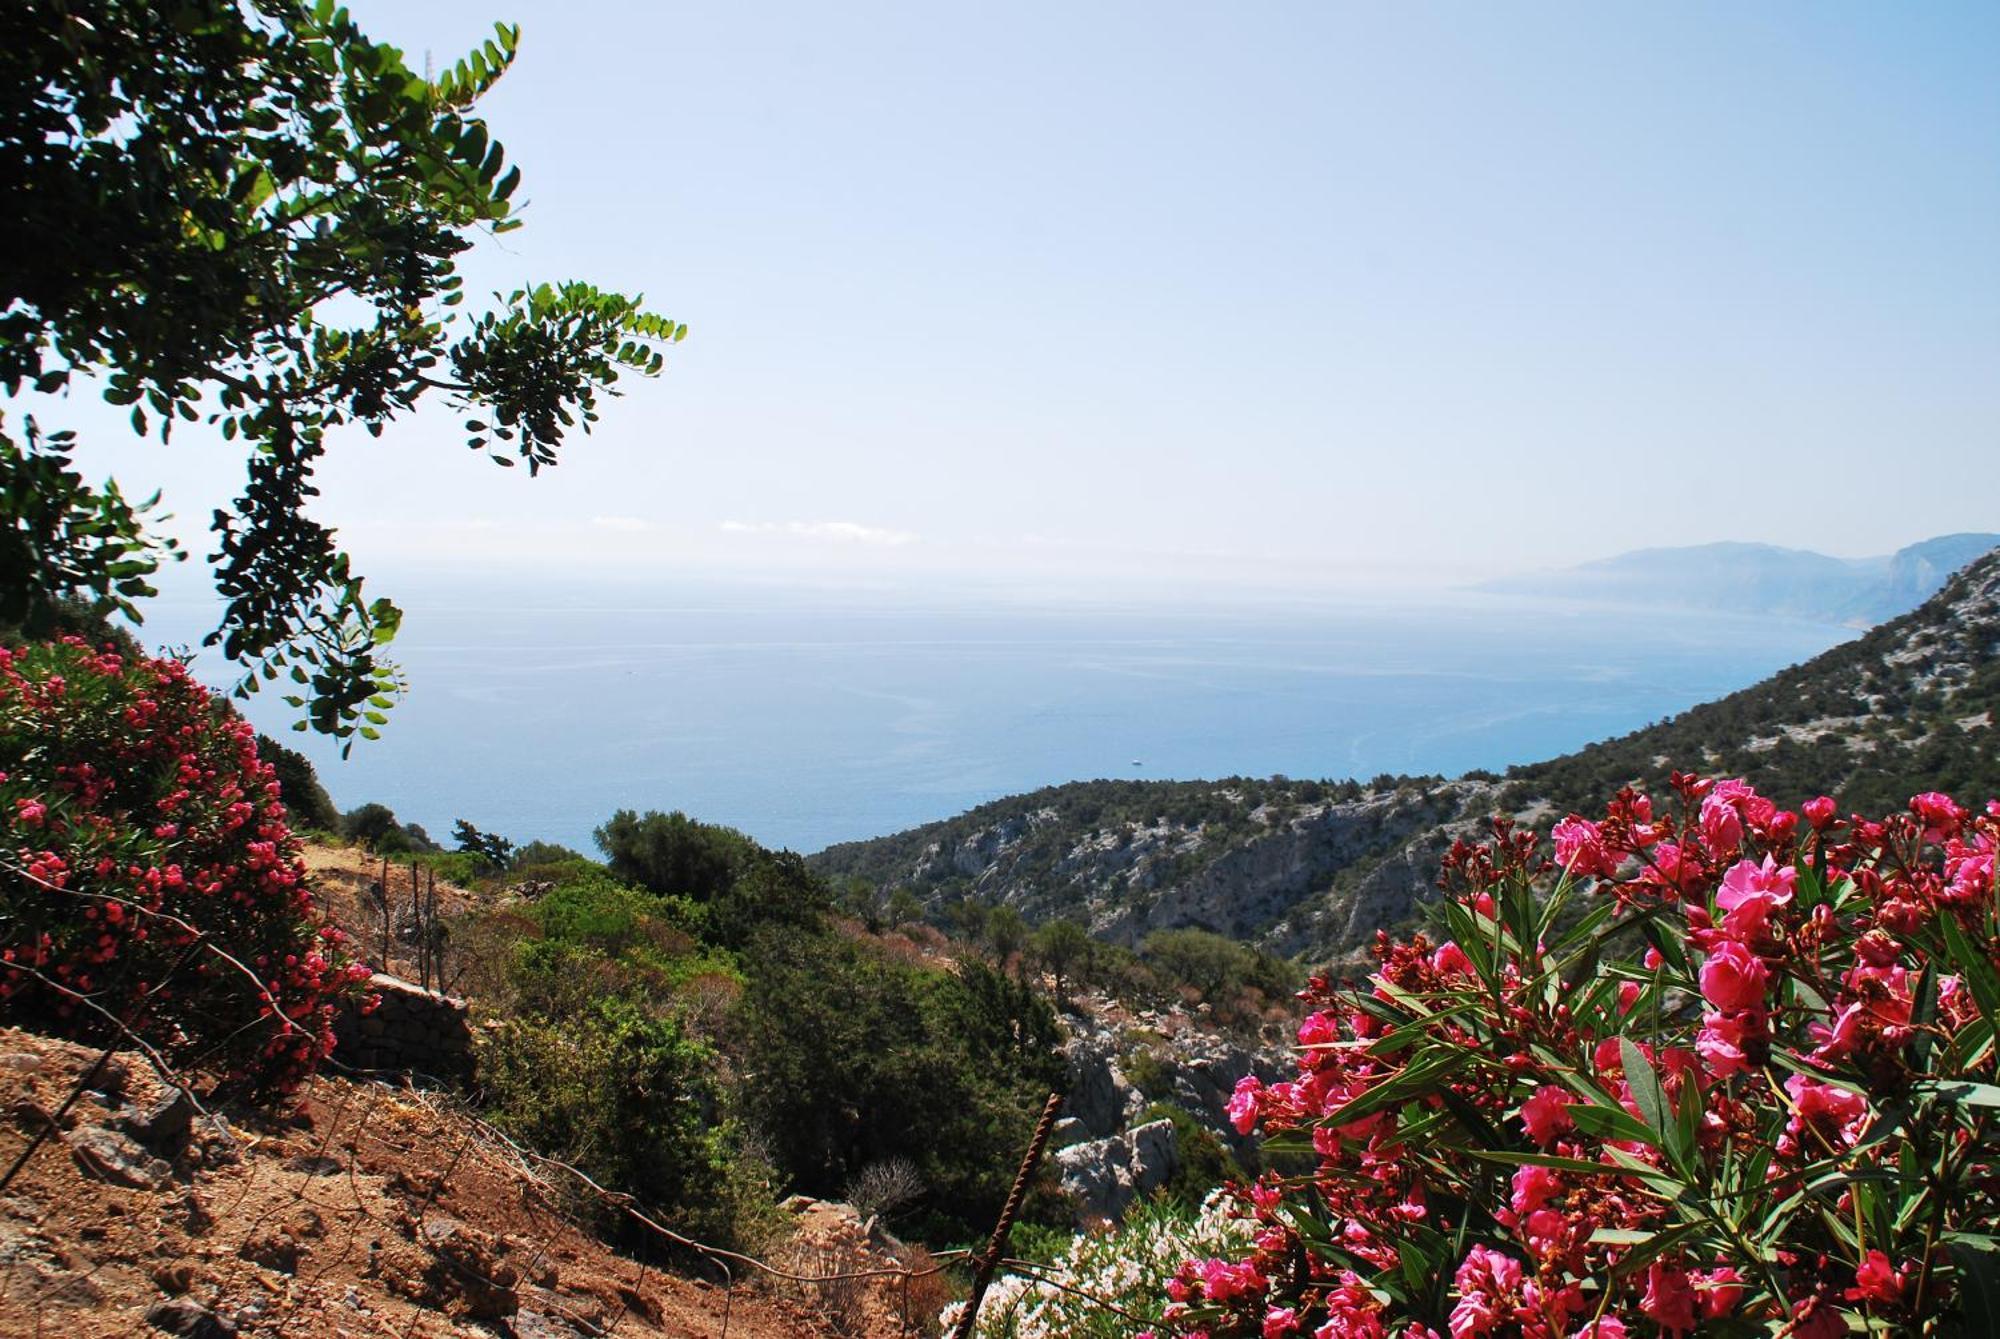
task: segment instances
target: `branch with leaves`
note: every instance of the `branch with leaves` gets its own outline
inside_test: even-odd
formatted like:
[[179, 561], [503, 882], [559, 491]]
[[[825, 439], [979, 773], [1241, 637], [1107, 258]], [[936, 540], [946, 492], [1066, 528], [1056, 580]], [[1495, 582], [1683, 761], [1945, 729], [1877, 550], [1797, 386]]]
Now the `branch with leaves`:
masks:
[[[357, 424], [374, 435], [434, 394], [465, 418], [468, 445], [502, 465], [552, 466], [569, 431], [588, 431], [624, 373], [655, 377], [687, 327], [582, 281], [524, 286], [468, 312], [457, 262], [479, 232], [498, 234], [520, 226], [513, 202], [521, 178], [474, 108], [514, 61], [520, 30], [509, 25], [435, 79], [416, 74], [398, 49], [371, 39], [330, 0], [195, 0], [167, 9], [138, 0], [23, 0], [0, 15], [0, 178], [14, 183], [0, 227], [0, 388], [10, 397], [96, 385], [143, 436], [199, 423], [248, 449], [245, 491], [213, 520], [219, 549], [210, 557], [226, 608], [209, 641], [245, 669], [240, 692], [288, 674], [306, 727], [343, 739], [373, 736], [402, 685], [383, 653], [401, 623], [393, 603], [366, 595], [331, 527], [307, 515], [317, 466], [337, 430]], [[145, 509], [69, 475], [72, 434], [30, 435], [24, 447], [0, 438], [0, 488], [9, 498], [60, 477], [55, 519], [9, 503], [5, 589], [23, 624], [78, 593], [131, 618], [169, 546], [144, 534]]]

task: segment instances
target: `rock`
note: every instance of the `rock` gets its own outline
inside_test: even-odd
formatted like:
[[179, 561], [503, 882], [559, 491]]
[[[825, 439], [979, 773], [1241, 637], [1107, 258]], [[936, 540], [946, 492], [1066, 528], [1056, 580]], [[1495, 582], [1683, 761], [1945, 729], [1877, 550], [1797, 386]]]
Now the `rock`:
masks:
[[237, 1326], [190, 1299], [184, 1297], [154, 1304], [146, 1313], [146, 1321], [158, 1330], [187, 1339], [226, 1339], [237, 1334]]
[[117, 1096], [126, 1093], [130, 1078], [130, 1069], [125, 1063], [114, 1056], [104, 1060], [89, 1086], [89, 1090], [111, 1096]]
[[186, 1293], [192, 1285], [193, 1273], [191, 1266], [183, 1260], [154, 1266], [150, 1276], [155, 1286], [171, 1296], [179, 1296]]
[[176, 1146], [184, 1141], [191, 1127], [195, 1111], [195, 1106], [184, 1091], [170, 1090], [154, 1102], [144, 1107], [135, 1107], [120, 1116], [116, 1123], [123, 1130], [154, 1149]]
[[22, 1075], [37, 1073], [43, 1068], [44, 1063], [42, 1057], [29, 1052], [9, 1052], [0, 1055], [0, 1070]]
[[515, 1339], [582, 1339], [585, 1332], [564, 1320], [538, 1312], [522, 1310], [513, 1317], [511, 1332]]
[[1134, 1201], [1165, 1185], [1179, 1167], [1177, 1140], [1170, 1120], [1148, 1122], [1127, 1132], [1061, 1149], [1056, 1155], [1062, 1189], [1075, 1199], [1079, 1224], [1118, 1220]]
[[1059, 1119], [1052, 1128], [1051, 1145], [1055, 1148], [1060, 1148], [1086, 1141], [1090, 1136], [1090, 1131], [1083, 1121], [1073, 1116], [1066, 1116]]
[[132, 1139], [111, 1129], [95, 1125], [84, 1127], [68, 1136], [68, 1141], [78, 1164], [88, 1174], [111, 1183], [135, 1189], [155, 1190], [166, 1184], [172, 1176], [172, 1168], [167, 1162], [154, 1156]]
[[1079, 1033], [1064, 1043], [1063, 1050], [1069, 1064], [1069, 1084], [1062, 1112], [1079, 1120], [1092, 1136], [1103, 1137], [1117, 1133], [1144, 1108], [1145, 1098], [1127, 1079], [1116, 1062], [1116, 1039], [1106, 1032]]
[[317, 1177], [336, 1175], [346, 1170], [345, 1164], [335, 1158], [322, 1155], [300, 1154], [285, 1161], [282, 1165], [286, 1171]]
[[291, 1274], [296, 1272], [301, 1252], [300, 1244], [294, 1236], [279, 1230], [268, 1230], [253, 1235], [244, 1241], [238, 1252], [240, 1258], [281, 1273]]
[[1255, 1136], [1239, 1135], [1228, 1118], [1227, 1106], [1237, 1081], [1251, 1073], [1268, 1083], [1278, 1081], [1294, 1071], [1290, 1052], [1277, 1048], [1253, 1050], [1226, 1038], [1190, 1028], [1175, 1036], [1162, 1055], [1162, 1067], [1170, 1087], [1169, 1101], [1195, 1117], [1233, 1149], [1239, 1158], [1255, 1159], [1258, 1142]]

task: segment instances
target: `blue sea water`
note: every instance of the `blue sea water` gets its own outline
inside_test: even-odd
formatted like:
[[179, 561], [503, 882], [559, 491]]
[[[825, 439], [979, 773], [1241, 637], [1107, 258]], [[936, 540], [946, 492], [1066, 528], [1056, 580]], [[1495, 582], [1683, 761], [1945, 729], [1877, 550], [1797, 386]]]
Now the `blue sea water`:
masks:
[[[1122, 607], [735, 587], [471, 593], [462, 586], [397, 591], [409, 616], [394, 649], [412, 685], [380, 741], [359, 744], [346, 762], [319, 738], [283, 733], [289, 710], [269, 694], [246, 704], [252, 720], [310, 754], [341, 807], [377, 799], [442, 838], [458, 817], [515, 839], [543, 838], [590, 850], [590, 832], [617, 807], [679, 809], [797, 851], [893, 832], [1009, 794], [1079, 778], [1334, 777], [1461, 772], [1547, 758], [1725, 694], [1853, 636], [1853, 629], [1767, 618], [1598, 608], [1469, 594], [1416, 601], [1273, 601]], [[200, 630], [186, 606], [148, 621], [148, 635], [186, 639]], [[220, 681], [223, 668], [202, 660], [203, 677]]]

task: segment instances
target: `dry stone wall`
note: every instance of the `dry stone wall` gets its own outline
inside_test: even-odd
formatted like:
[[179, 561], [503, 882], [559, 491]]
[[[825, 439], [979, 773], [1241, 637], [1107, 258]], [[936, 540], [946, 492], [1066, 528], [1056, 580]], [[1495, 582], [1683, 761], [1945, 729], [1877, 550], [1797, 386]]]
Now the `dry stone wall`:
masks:
[[375, 973], [368, 982], [367, 993], [379, 1002], [366, 1013], [357, 1005], [349, 1005], [336, 1020], [334, 1059], [356, 1069], [391, 1071], [456, 1083], [467, 1083], [473, 1076], [473, 1042], [465, 1002], [383, 973]]

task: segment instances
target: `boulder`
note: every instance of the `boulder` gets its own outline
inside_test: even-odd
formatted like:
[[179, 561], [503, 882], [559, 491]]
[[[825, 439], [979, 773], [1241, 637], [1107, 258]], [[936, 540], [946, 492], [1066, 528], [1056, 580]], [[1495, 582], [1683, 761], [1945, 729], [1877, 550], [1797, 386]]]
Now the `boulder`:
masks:
[[1069, 1065], [1069, 1083], [1062, 1114], [1078, 1119], [1090, 1135], [1100, 1138], [1116, 1134], [1145, 1107], [1145, 1098], [1127, 1079], [1117, 1063], [1115, 1038], [1107, 1032], [1079, 1033], [1065, 1042], [1063, 1049]]
[[85, 1173], [110, 1183], [134, 1189], [155, 1190], [166, 1184], [173, 1174], [170, 1164], [154, 1156], [130, 1137], [101, 1126], [92, 1125], [81, 1128], [67, 1137], [76, 1160]]

